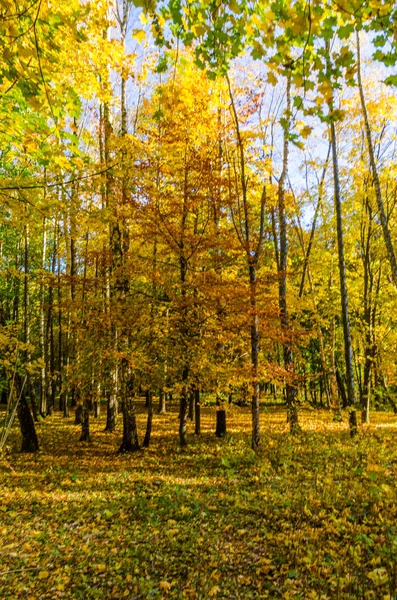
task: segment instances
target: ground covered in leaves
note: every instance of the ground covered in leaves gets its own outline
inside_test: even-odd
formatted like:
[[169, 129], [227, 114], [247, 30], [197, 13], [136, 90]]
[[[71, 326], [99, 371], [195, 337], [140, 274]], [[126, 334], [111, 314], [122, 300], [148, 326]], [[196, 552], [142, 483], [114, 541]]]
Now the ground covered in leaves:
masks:
[[[228, 436], [219, 442], [214, 436], [214, 410], [203, 410], [203, 435], [196, 439], [192, 434], [189, 447], [183, 452], [178, 450], [176, 406], [168, 415], [156, 415], [151, 449], [131, 455], [115, 455], [120, 440], [120, 429], [111, 435], [103, 433], [104, 417], [92, 423], [92, 443], [78, 443], [79, 431], [72, 420], [53, 415], [37, 427], [42, 450], [36, 455], [22, 455], [17, 452], [19, 433], [15, 426], [10, 438], [9, 451], [0, 465], [0, 597], [4, 600], [74, 599], [217, 598], [239, 599], [262, 598], [397, 599], [397, 442], [396, 416], [384, 413], [374, 414], [372, 425], [361, 430], [358, 440], [349, 440], [347, 423], [333, 423], [330, 414], [302, 411], [303, 434], [293, 438], [288, 434], [282, 409], [267, 409], [262, 415], [263, 446], [257, 456], [249, 448], [250, 410], [238, 407], [228, 414]], [[144, 431], [144, 408], [140, 409], [139, 426]]]

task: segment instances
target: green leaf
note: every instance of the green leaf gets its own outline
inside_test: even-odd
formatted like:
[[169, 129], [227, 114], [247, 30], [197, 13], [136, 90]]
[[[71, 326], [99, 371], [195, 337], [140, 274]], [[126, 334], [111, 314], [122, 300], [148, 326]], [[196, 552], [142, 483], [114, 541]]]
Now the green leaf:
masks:
[[338, 29], [337, 34], [340, 39], [348, 39], [351, 35], [354, 30], [354, 25], [355, 24], [351, 23], [343, 26]]
[[384, 81], [385, 84], [393, 86], [397, 86], [397, 75], [390, 75], [392, 76], [388, 76]]

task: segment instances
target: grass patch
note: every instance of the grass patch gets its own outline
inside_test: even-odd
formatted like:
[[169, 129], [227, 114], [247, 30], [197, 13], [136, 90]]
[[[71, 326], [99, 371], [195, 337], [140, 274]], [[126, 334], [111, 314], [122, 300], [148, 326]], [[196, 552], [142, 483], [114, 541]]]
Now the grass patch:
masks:
[[[397, 453], [395, 416], [388, 413], [374, 414], [375, 423], [362, 429], [358, 439], [350, 440], [347, 423], [334, 423], [331, 414], [302, 411], [303, 434], [292, 437], [288, 434], [284, 410], [268, 409], [262, 416], [262, 448], [256, 456], [249, 448], [250, 409], [234, 409], [228, 415], [228, 435], [221, 442], [214, 437], [215, 410], [203, 409], [203, 435], [196, 439], [192, 434], [189, 447], [181, 453], [177, 447], [177, 410], [155, 418], [152, 448], [128, 456], [116, 455], [120, 433], [104, 434], [104, 416], [92, 423], [92, 444], [77, 443], [79, 432], [70, 420], [56, 415], [37, 425], [42, 450], [36, 455], [17, 454], [18, 430], [12, 431], [7, 459], [15, 471], [0, 463], [1, 490], [0, 501], [0, 596], [3, 600], [58, 598], [89, 600], [93, 599], [184, 598], [342, 598], [395, 598], [397, 593]], [[145, 415], [142, 405], [138, 412], [139, 425], [143, 432]]]

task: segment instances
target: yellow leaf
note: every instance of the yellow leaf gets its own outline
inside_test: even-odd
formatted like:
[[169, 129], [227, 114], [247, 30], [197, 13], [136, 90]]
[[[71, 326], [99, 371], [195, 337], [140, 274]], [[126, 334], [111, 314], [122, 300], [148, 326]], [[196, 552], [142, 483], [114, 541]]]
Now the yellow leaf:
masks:
[[220, 587], [218, 586], [213, 586], [210, 591], [209, 589], [208, 595], [211, 597], [212, 597], [216, 595], [220, 592]]
[[104, 563], [100, 563], [96, 565], [96, 569], [98, 572], [102, 572], [106, 571], [106, 564]]
[[38, 575], [38, 579], [47, 579], [49, 576], [49, 571], [45, 570], [44, 571], [40, 571]]
[[387, 582], [388, 578], [388, 574], [386, 568], [383, 567], [375, 569], [374, 570], [366, 574], [372, 580], [375, 585], [376, 586], [381, 585]]
[[165, 581], [161, 581], [159, 585], [159, 586], [161, 590], [166, 592], [170, 591], [171, 587], [171, 584], [169, 582]]
[[132, 33], [132, 38], [138, 41], [138, 43], [142, 43], [146, 37], [146, 32], [143, 30], [134, 29]]
[[140, 22], [144, 25], [147, 25], [149, 23], [149, 19], [145, 14], [144, 12], [141, 12], [139, 16], [139, 18]]
[[272, 86], [276, 86], [278, 81], [277, 78], [273, 72], [269, 72], [267, 76], [267, 80]]

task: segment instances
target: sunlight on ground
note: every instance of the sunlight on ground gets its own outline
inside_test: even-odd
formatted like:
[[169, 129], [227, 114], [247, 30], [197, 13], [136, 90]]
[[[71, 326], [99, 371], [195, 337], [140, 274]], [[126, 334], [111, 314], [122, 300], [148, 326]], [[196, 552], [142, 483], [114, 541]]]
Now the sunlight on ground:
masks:
[[[113, 434], [104, 433], [105, 415], [91, 422], [92, 443], [78, 443], [79, 428], [57, 414], [37, 425], [41, 448], [37, 455], [18, 454], [19, 432], [14, 426], [5, 457], [14, 472], [1, 462], [0, 531], [0, 597], [5, 600], [73, 599], [208, 598], [342, 598], [393, 598], [397, 592], [397, 494], [394, 480], [397, 474], [396, 416], [389, 413], [374, 413], [371, 425], [361, 428], [359, 439], [350, 440], [346, 417], [343, 423], [333, 423], [331, 413], [301, 410], [302, 435], [290, 437], [284, 409], [267, 408], [262, 414], [262, 448], [256, 456], [250, 449], [250, 408], [234, 408], [228, 414], [228, 433], [222, 441], [215, 438], [215, 409], [202, 409], [202, 436], [189, 435], [189, 446], [184, 452], [179, 451], [177, 408], [174, 404], [167, 415], [155, 415], [151, 448], [131, 455], [116, 455], [121, 435], [121, 423]], [[143, 438], [146, 417], [142, 403], [138, 411], [138, 425]]]

